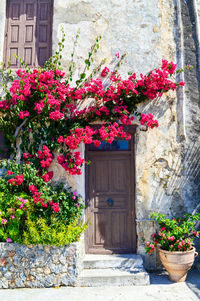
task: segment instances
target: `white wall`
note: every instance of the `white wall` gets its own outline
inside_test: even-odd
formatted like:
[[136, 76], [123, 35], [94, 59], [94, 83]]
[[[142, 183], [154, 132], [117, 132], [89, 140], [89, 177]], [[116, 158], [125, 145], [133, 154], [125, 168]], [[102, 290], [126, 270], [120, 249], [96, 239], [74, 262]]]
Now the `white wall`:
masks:
[[5, 28], [6, 12], [6, 0], [1, 0], [0, 3], [0, 62], [4, 61], [3, 60], [3, 52], [4, 44]]

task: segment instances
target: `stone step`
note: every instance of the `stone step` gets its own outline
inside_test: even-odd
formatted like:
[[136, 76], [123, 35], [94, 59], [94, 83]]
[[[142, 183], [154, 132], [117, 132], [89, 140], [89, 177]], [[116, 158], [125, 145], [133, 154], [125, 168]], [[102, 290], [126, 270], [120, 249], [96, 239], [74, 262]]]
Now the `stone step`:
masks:
[[78, 285], [82, 287], [90, 287], [111, 286], [120, 286], [141, 285], [139, 286], [145, 285], [149, 285], [150, 283], [149, 276], [147, 272], [146, 272], [144, 268], [125, 269], [119, 269], [115, 268], [115, 269], [108, 268], [106, 269], [84, 269], [80, 274], [78, 280]]
[[140, 255], [132, 254], [102, 255], [86, 254], [84, 259], [83, 261], [83, 265], [84, 269], [98, 269], [117, 268], [143, 268], [143, 261]]

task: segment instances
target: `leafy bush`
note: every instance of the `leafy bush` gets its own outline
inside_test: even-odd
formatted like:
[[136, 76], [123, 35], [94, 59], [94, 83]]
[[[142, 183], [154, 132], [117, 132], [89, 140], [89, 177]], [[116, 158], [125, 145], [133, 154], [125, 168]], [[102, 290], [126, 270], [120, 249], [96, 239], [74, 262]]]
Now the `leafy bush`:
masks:
[[193, 245], [194, 238], [199, 236], [199, 232], [195, 231], [195, 226], [200, 219], [200, 214], [196, 213], [195, 215], [187, 214], [180, 218], [175, 218], [169, 219], [164, 216], [166, 215], [153, 212], [150, 217], [155, 219], [159, 226], [159, 230], [152, 235], [153, 241], [151, 242], [146, 242], [146, 253], [150, 253], [154, 252], [156, 246], [159, 245], [161, 249], [169, 251], [187, 251], [191, 249]]
[[5, 193], [1, 191], [0, 194], [0, 241], [5, 241], [9, 242], [13, 241], [19, 243], [23, 242], [22, 241], [22, 235], [24, 228], [24, 222], [26, 218], [26, 211], [28, 200], [28, 196], [25, 194], [19, 193], [14, 195], [10, 193], [7, 192]]
[[58, 222], [56, 217], [52, 216], [50, 224], [48, 224], [46, 219], [40, 218], [33, 221], [30, 217], [26, 221], [26, 228], [23, 234], [23, 244], [37, 244], [62, 246], [71, 243], [78, 241], [81, 235], [85, 230], [87, 228], [87, 224], [82, 225], [76, 220], [67, 226], [64, 222]]
[[83, 201], [80, 196], [69, 188], [65, 188], [63, 184], [53, 186], [46, 182], [38, 175], [38, 171], [34, 168], [32, 164], [18, 164], [14, 162], [10, 162], [4, 159], [1, 166], [4, 170], [0, 178], [0, 241], [15, 242], [19, 243], [32, 244], [36, 243], [41, 244], [50, 244], [61, 245], [76, 241], [87, 226], [87, 223], [81, 225], [79, 219], [83, 213], [84, 205]]

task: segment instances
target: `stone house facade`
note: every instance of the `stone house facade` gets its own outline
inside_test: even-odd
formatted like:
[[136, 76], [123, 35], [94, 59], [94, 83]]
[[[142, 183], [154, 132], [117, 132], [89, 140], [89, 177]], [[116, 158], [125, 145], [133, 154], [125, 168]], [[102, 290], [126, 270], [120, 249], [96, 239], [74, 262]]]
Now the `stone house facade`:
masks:
[[[67, 66], [73, 46], [73, 38], [80, 27], [80, 35], [76, 53], [77, 73], [81, 70], [82, 64], [95, 37], [100, 34], [102, 38], [100, 49], [96, 58], [96, 64], [106, 57], [109, 65], [115, 53], [127, 53], [127, 63], [120, 68], [122, 74], [132, 71], [145, 73], [158, 66], [163, 58], [175, 61], [180, 69], [189, 63], [195, 68], [179, 77], [187, 83], [185, 89], [181, 89], [174, 93], [167, 93], [158, 103], [144, 104], [139, 107], [140, 112], [152, 112], [159, 121], [160, 126], [152, 131], [146, 131], [137, 125], [133, 127], [132, 136], [132, 141], [126, 145], [120, 142], [115, 148], [105, 151], [80, 148], [81, 152], [94, 162], [81, 176], [68, 176], [59, 164], [53, 163], [51, 167], [54, 172], [54, 181], [65, 181], [80, 193], [86, 200], [86, 217], [90, 216], [92, 223], [85, 236], [86, 252], [95, 253], [109, 253], [110, 251], [136, 253], [144, 255], [144, 240], [149, 239], [155, 227], [154, 221], [149, 219], [150, 212], [157, 211], [170, 215], [180, 215], [185, 212], [192, 212], [200, 200], [200, 92], [200, 35], [199, 31], [200, 5], [200, 0], [171, 0], [167, 1], [161, 0], [109, 0], [0, 0], [0, 60], [6, 63], [10, 59], [12, 68], [17, 68], [17, 62], [13, 55], [18, 53], [32, 67], [42, 64], [56, 49], [61, 33], [62, 25], [66, 34], [65, 48], [63, 54], [63, 67]], [[153, 269], [156, 267], [156, 257], [146, 257], [146, 266]]]

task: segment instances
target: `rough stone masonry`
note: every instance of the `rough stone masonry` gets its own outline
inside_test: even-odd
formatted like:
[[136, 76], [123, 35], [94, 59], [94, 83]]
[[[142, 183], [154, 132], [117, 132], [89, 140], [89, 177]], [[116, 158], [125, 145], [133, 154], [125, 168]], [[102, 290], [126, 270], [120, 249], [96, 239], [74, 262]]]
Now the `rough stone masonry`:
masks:
[[81, 249], [80, 243], [75, 243], [62, 247], [48, 246], [36, 245], [26, 246], [19, 244], [11, 243], [13, 244], [4, 243], [0, 243], [0, 287], [5, 289], [10, 288], [36, 288], [62, 286], [75, 286], [77, 281], [77, 277], [81, 269]]

